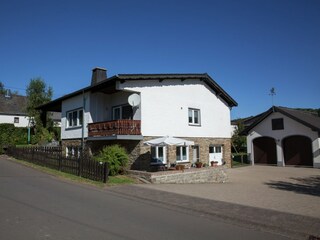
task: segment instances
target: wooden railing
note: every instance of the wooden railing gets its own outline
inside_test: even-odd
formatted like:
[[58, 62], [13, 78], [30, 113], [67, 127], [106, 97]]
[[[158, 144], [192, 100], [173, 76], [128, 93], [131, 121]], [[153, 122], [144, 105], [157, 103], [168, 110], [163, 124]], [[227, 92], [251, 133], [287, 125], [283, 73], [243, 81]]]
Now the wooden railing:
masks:
[[100, 122], [92, 123], [88, 124], [88, 133], [89, 137], [111, 136], [116, 135], [141, 135], [141, 121], [139, 120], [115, 120], [113, 121]]

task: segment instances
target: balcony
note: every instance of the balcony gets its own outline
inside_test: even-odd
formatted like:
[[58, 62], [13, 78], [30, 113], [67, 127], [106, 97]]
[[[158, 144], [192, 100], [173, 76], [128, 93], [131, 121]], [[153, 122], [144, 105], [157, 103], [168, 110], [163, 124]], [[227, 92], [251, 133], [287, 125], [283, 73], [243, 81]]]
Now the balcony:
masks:
[[[141, 121], [139, 120], [115, 120], [113, 121], [100, 122], [92, 123], [88, 124], [88, 137], [92, 139], [98, 138], [111, 139], [136, 139], [132, 136], [139, 136], [139, 140], [141, 136]], [[126, 138], [124, 138], [120, 136], [129, 136]]]

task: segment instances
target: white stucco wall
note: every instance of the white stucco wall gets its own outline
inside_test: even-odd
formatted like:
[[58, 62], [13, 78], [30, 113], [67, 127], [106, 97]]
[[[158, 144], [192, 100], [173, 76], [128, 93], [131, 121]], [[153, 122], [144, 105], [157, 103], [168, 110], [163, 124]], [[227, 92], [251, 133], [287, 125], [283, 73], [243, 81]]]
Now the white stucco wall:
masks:
[[[27, 116], [15, 115], [0, 115], [0, 123], [7, 123], [14, 124], [15, 127], [28, 127], [29, 122], [29, 118]], [[14, 123], [14, 118], [17, 117], [19, 118], [19, 123]]]
[[[288, 136], [297, 135], [305, 136], [311, 139], [312, 143], [313, 153], [319, 151], [319, 137], [317, 132], [312, 130], [304, 125], [278, 112], [275, 112], [271, 114], [259, 124], [250, 131], [247, 137], [247, 151], [249, 155], [251, 161], [253, 161], [253, 155], [254, 157], [253, 148], [253, 139], [264, 136], [271, 137], [276, 140], [278, 165], [284, 165], [284, 160], [282, 146], [282, 140]], [[272, 119], [276, 118], [283, 118], [284, 124], [284, 130], [272, 130]], [[320, 158], [319, 156], [316, 158], [314, 158], [314, 165], [320, 164]]]
[[[230, 109], [213, 91], [202, 82], [198, 80], [186, 80], [182, 82], [181, 80], [174, 80], [160, 82], [156, 80], [152, 81], [127, 81], [123, 83], [118, 83], [118, 89], [139, 92], [141, 97], [141, 110], [142, 132], [143, 136], [160, 136], [169, 135], [183, 137], [210, 137], [231, 138], [230, 125]], [[188, 122], [188, 108], [200, 109], [201, 119], [201, 126], [190, 126]]]

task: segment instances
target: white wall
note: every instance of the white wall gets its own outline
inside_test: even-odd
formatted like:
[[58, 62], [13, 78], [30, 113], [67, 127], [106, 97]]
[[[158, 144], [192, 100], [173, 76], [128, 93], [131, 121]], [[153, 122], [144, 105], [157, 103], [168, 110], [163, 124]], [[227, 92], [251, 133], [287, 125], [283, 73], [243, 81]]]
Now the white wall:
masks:
[[[277, 149], [278, 165], [282, 165], [283, 163], [282, 140], [288, 136], [297, 135], [307, 136], [311, 139], [313, 147], [313, 152], [316, 152], [319, 148], [316, 147], [320, 145], [319, 144], [318, 133], [290, 118], [278, 112], [275, 112], [271, 114], [259, 124], [250, 131], [247, 137], [247, 150], [252, 162], [253, 158], [253, 140], [259, 137], [266, 136], [271, 137], [275, 139], [277, 144]], [[272, 119], [276, 118], [283, 118], [284, 124], [284, 130], [272, 130]], [[319, 161], [320, 165], [320, 157], [317, 158], [319, 159], [314, 162]]]
[[[28, 127], [29, 122], [29, 118], [27, 116], [15, 115], [0, 115], [0, 123], [7, 123], [14, 124], [15, 127]], [[19, 118], [19, 123], [14, 123], [14, 118], [17, 117]]]
[[[215, 95], [213, 91], [202, 82], [198, 80], [186, 80], [182, 82], [181, 80], [173, 80], [160, 82], [156, 80], [153, 81], [147, 80], [145, 81], [127, 81], [117, 86], [119, 89], [140, 92], [141, 98], [141, 110], [142, 132], [143, 136], [159, 136], [168, 135], [184, 137], [214, 137], [231, 138], [230, 127], [230, 110], [226, 103]], [[189, 126], [188, 119], [188, 108], [193, 108], [200, 109], [201, 115], [201, 126]]]

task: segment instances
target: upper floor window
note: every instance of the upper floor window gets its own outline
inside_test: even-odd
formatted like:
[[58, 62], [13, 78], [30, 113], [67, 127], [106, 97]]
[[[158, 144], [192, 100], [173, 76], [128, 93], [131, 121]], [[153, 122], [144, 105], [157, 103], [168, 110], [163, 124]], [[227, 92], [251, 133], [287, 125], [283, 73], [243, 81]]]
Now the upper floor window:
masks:
[[190, 108], [188, 110], [188, 119], [189, 125], [200, 125], [200, 109], [196, 109]]
[[75, 110], [67, 112], [67, 126], [68, 128], [82, 126], [83, 124], [83, 110], [81, 109], [77, 109], [79, 110]]
[[14, 117], [14, 123], [19, 123], [19, 117]]
[[283, 130], [284, 128], [284, 123], [283, 118], [278, 118], [276, 119], [272, 119], [272, 130]]
[[124, 106], [119, 106], [113, 107], [113, 120], [126, 119], [133, 119], [133, 111], [131, 106], [129, 105], [122, 105]]

